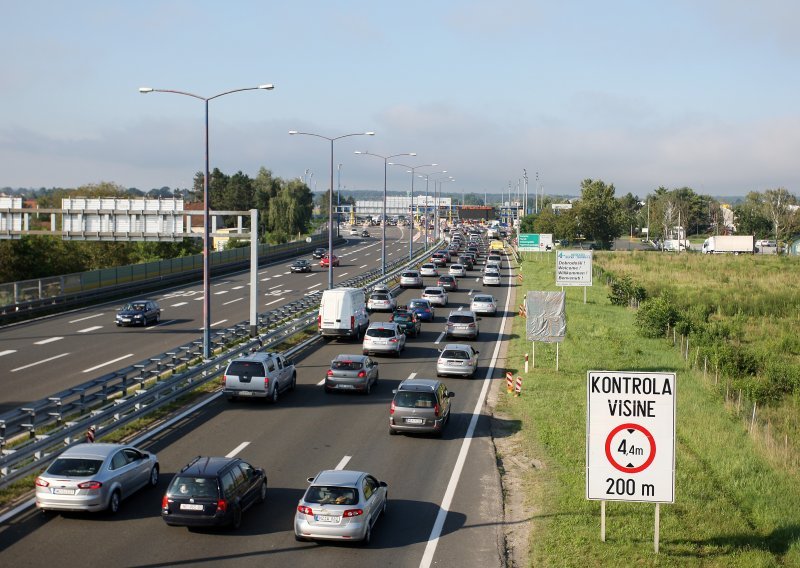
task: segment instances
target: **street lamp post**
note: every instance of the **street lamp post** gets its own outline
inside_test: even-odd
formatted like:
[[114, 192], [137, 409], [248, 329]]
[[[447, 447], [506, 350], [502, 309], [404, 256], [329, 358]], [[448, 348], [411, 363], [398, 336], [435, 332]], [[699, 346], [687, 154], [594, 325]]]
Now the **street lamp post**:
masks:
[[[422, 174], [418, 176], [421, 178], [425, 177], [426, 181], [425, 209], [425, 248], [427, 251], [428, 243], [428, 204], [429, 182], [429, 176], [433, 174], [428, 173], [430, 174]], [[436, 199], [435, 186], [434, 189], [434, 218], [436, 218], [436, 208], [438, 205]], [[443, 173], [447, 173], [447, 169], [439, 172], [432, 172], [435, 174]]]
[[334, 169], [334, 142], [340, 139], [353, 136], [374, 136], [375, 133], [371, 131], [367, 132], [355, 133], [347, 134], [336, 137], [329, 137], [314, 133], [301, 132], [294, 130], [290, 130], [289, 135], [303, 135], [312, 136], [324, 139], [330, 141], [330, 184], [328, 222], [328, 234], [329, 238], [328, 249], [328, 289], [333, 289], [333, 234], [332, 230], [333, 220], [333, 191]]
[[[438, 166], [437, 163], [420, 165], [414, 167], [403, 164], [390, 162], [389, 165], [395, 165], [408, 168], [411, 174], [411, 203], [410, 207], [411, 223], [409, 238], [409, 260], [413, 260], [413, 244], [414, 222], [414, 179], [416, 170], [420, 168]], [[427, 212], [426, 214], [426, 235], [427, 233]], [[427, 239], [426, 241], [426, 250], [427, 248]]]
[[381, 271], [381, 275], [385, 275], [386, 271], [386, 213], [387, 191], [387, 165], [389, 159], [402, 156], [416, 156], [416, 152], [406, 153], [401, 153], [388, 156], [384, 156], [366, 151], [355, 151], [354, 154], [368, 155], [380, 158], [384, 160], [384, 181], [383, 198], [382, 221], [382, 236]]
[[[434, 180], [434, 187], [435, 215], [435, 219], [434, 238], [438, 240], [440, 233], [439, 221], [438, 217], [439, 211], [438, 201], [441, 194], [441, 183], [456, 181], [452, 176], [447, 176], [447, 177]], [[451, 212], [452, 210], [452, 200], [451, 202]], [[437, 182], [438, 184], [438, 192], [437, 189]]]
[[341, 236], [340, 235], [340, 202], [341, 180], [341, 169], [342, 165], [340, 162], [337, 167], [337, 228], [337, 237]]
[[[210, 280], [210, 249], [209, 244], [210, 222], [210, 195], [209, 186], [210, 182], [209, 165], [209, 101], [233, 93], [252, 90], [274, 90], [274, 84], [264, 84], [256, 87], [241, 88], [227, 91], [209, 97], [205, 97], [184, 91], [146, 87], [140, 87], [139, 92], [143, 94], [154, 92], [169, 93], [187, 96], [203, 101], [205, 108], [205, 150], [203, 226], [203, 358], [208, 360], [211, 356], [210, 337], [211, 315]], [[251, 327], [255, 326], [255, 322], [251, 322]]]

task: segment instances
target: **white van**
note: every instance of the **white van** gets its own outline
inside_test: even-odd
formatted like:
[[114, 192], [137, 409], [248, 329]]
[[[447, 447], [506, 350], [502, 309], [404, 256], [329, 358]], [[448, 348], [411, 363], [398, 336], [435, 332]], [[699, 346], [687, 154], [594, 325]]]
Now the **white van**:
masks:
[[346, 337], [361, 338], [369, 325], [369, 316], [367, 311], [364, 291], [359, 288], [336, 288], [323, 291], [318, 317], [318, 331], [324, 337]]

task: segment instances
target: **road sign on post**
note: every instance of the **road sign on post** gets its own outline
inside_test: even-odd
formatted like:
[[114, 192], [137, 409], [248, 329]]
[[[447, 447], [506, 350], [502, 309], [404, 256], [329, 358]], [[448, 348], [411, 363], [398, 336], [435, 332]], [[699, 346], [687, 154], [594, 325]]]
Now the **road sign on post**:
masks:
[[587, 378], [587, 461], [586, 493], [589, 500], [633, 501], [661, 503], [674, 503], [676, 374], [667, 373], [589, 371]]

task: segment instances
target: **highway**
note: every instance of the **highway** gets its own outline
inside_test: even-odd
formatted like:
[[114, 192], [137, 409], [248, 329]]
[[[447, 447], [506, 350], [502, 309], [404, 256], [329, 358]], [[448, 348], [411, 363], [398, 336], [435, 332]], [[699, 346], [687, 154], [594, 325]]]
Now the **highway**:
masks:
[[[511, 271], [505, 267], [502, 287], [491, 289], [504, 311], [496, 317], [484, 317], [480, 322], [481, 336], [474, 344], [480, 352], [480, 368], [473, 379], [449, 378], [444, 381], [454, 393], [451, 421], [442, 438], [388, 435], [388, 408], [393, 388], [407, 376], [434, 377], [437, 351], [444, 343], [442, 331], [448, 310], [468, 306], [472, 293], [483, 289], [477, 278], [479, 265], [450, 297], [448, 308], [437, 308], [435, 323], [425, 323], [420, 338], [409, 338], [407, 349], [399, 359], [379, 357], [380, 383], [371, 395], [325, 394], [320, 383], [331, 359], [338, 353], [360, 353], [360, 343], [320, 342], [296, 358], [299, 386], [273, 406], [256, 401], [232, 403], [218, 397], [141, 446], [158, 454], [163, 472], [158, 488], [144, 490], [125, 502], [119, 515], [43, 515], [31, 509], [0, 528], [0, 564], [10, 566], [129, 566], [133, 567], [200, 566], [498, 566], [502, 565], [502, 498], [487, 416], [482, 412], [487, 391], [502, 376], [503, 340], [508, 340], [514, 303]], [[266, 470], [270, 481], [267, 502], [246, 512], [241, 530], [189, 530], [165, 525], [159, 517], [160, 499], [172, 475], [195, 455], [228, 455], [233, 452]], [[386, 517], [378, 520], [370, 546], [295, 542], [292, 527], [295, 508], [310, 475], [337, 467], [369, 471], [389, 484], [389, 508]], [[405, 290], [397, 297], [400, 304], [420, 295], [418, 290]], [[484, 380], [497, 357], [501, 367]], [[389, 314], [372, 314], [371, 321], [387, 320]]]
[[[128, 300], [141, 299], [137, 296], [1, 328], [0, 330], [0, 414], [113, 371], [163, 353], [173, 348], [202, 338], [202, 283], [195, 284], [148, 295], [162, 306], [162, 323], [146, 327], [116, 327], [114, 320], [116, 310]], [[279, 307], [315, 290], [324, 290], [327, 285], [327, 268], [320, 268], [318, 260], [308, 257], [314, 266], [314, 272], [293, 274], [288, 270], [293, 259], [258, 268], [259, 313]], [[212, 329], [226, 328], [249, 320], [249, 271], [212, 279]], [[380, 227], [371, 227], [371, 238], [348, 237], [348, 243], [334, 250], [342, 264], [334, 270], [334, 284], [380, 265], [381, 252]], [[408, 230], [402, 227], [387, 227], [387, 264], [408, 256]], [[415, 251], [424, 246], [424, 240], [416, 234]]]

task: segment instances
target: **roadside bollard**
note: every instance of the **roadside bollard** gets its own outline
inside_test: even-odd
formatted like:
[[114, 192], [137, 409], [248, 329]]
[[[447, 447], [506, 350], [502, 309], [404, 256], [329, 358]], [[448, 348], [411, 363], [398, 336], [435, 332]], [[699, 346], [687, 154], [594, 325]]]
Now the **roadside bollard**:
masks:
[[527, 352], [525, 355], [524, 362], [524, 366], [525, 372], [527, 375], [529, 368], [529, 356]]
[[522, 388], [522, 377], [517, 375], [516, 379], [515, 396], [521, 396]]
[[506, 375], [507, 387], [507, 391], [509, 394], [513, 392], [513, 375], [511, 372], [507, 372]]

